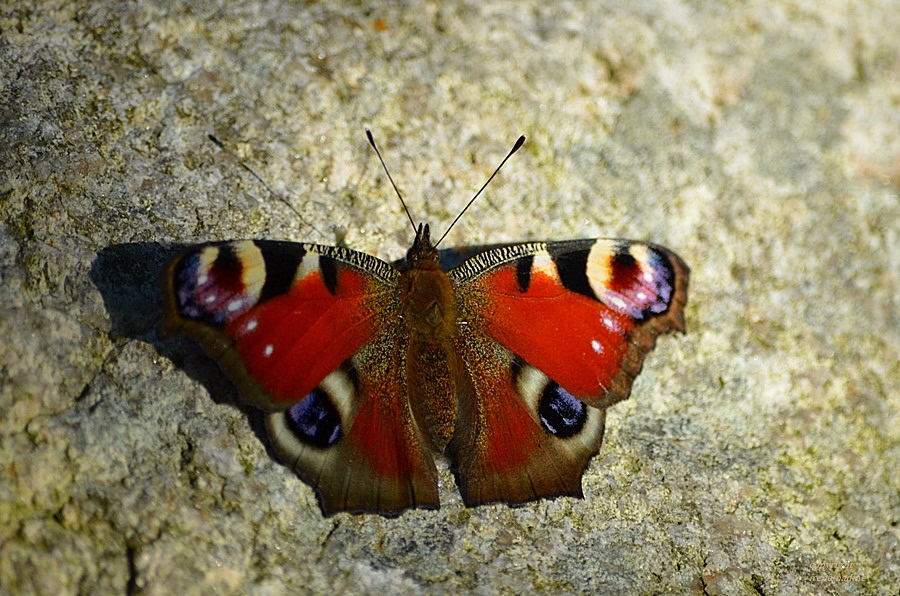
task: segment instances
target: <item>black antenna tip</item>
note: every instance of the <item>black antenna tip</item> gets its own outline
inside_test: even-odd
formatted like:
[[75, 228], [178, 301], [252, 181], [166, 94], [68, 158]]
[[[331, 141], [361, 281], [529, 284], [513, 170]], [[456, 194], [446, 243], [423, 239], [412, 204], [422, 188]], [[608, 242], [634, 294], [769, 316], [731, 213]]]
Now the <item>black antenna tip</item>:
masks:
[[521, 135], [517, 140], [512, 148], [504, 158], [481, 188], [475, 194], [453, 221], [444, 233], [433, 246], [436, 247], [440, 244], [454, 226], [498, 173], [506, 162], [524, 143], [526, 139], [525, 135]]
[[372, 134], [370, 130], [366, 129], [366, 134], [369, 141], [380, 161], [387, 176], [405, 211], [414, 230], [416, 230], [416, 225], [402, 196], [398, 188], [394, 182], [381, 154], [375, 142]]
[[513, 147], [510, 153], [511, 154], [515, 152], [522, 147], [526, 139], [526, 135], [521, 135], [516, 142]]
[[212, 134], [208, 134], [207, 136], [210, 141], [212, 142], [221, 149], [224, 149], [224, 146], [222, 142], [216, 137]]

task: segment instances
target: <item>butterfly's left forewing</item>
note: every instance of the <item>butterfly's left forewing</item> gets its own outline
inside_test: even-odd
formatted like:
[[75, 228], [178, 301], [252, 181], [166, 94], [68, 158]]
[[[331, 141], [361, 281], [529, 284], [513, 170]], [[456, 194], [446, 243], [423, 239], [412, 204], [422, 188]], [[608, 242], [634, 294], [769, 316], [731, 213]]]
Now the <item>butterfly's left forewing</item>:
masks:
[[194, 245], [171, 263], [164, 277], [167, 331], [179, 330], [199, 341], [235, 381], [246, 400], [267, 411], [281, 411], [313, 390], [330, 372], [336, 369], [385, 325], [397, 272], [386, 263], [358, 251], [317, 245], [268, 241], [237, 241]]
[[581, 495], [581, 475], [590, 458], [599, 450], [603, 434], [603, 409], [627, 397], [633, 380], [658, 334], [671, 330], [683, 330], [683, 308], [687, 300], [688, 268], [675, 254], [658, 246], [630, 241], [601, 239], [555, 243], [532, 243], [498, 248], [474, 257], [449, 273], [456, 288], [460, 325], [458, 349], [466, 363], [470, 390], [459, 392], [459, 421], [451, 447], [464, 499], [470, 504], [494, 501], [520, 502], [553, 495]]

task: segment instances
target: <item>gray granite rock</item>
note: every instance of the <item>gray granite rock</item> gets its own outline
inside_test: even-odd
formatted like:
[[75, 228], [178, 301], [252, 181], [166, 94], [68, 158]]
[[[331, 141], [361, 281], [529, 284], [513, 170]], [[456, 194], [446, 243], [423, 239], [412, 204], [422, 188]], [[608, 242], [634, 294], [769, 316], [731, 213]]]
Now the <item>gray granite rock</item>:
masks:
[[[900, 101], [900, 13], [892, 2], [631, 3], [406, 3], [401, 9], [362, 4], [40, 2], [35, 6], [0, 4], [0, 469], [0, 593], [15, 593], [546, 593], [895, 594], [900, 581]], [[442, 510], [408, 512], [396, 519], [343, 514], [323, 519], [311, 489], [273, 459], [256, 412], [238, 406], [234, 389], [192, 342], [160, 338], [159, 268], [180, 244], [211, 239], [263, 237], [346, 244], [390, 260], [402, 256], [412, 232], [363, 135], [372, 128], [415, 216], [443, 229], [522, 132], [530, 140], [449, 237], [456, 244], [609, 236], [644, 238], [672, 247], [693, 267], [687, 335], [662, 338], [635, 384], [632, 399], [610, 410], [606, 443], [584, 476], [585, 498], [465, 509], [446, 465], [441, 468]]]

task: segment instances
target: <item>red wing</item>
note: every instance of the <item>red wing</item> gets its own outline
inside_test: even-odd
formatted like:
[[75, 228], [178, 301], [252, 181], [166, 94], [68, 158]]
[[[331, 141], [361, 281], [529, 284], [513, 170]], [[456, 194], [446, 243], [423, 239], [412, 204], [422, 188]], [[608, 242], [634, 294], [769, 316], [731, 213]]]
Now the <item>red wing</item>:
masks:
[[410, 507], [438, 508], [439, 503], [435, 465], [427, 443], [415, 424], [407, 400], [405, 370], [401, 365], [401, 350], [397, 349], [398, 338], [383, 332], [343, 366], [326, 377], [322, 384], [290, 409], [268, 415], [267, 424], [269, 435], [280, 458], [316, 489], [324, 514], [329, 515], [340, 511], [367, 512], [395, 515]]
[[449, 274], [456, 287], [460, 329], [456, 342], [467, 373], [458, 392], [458, 420], [449, 451], [457, 471], [461, 493], [468, 506], [494, 501], [515, 503], [559, 495], [582, 496], [581, 477], [591, 457], [601, 448], [606, 407], [628, 396], [632, 381], [658, 334], [673, 329], [682, 330], [689, 270], [677, 256], [661, 247], [619, 240], [587, 240], [552, 244], [537, 243], [498, 248], [474, 257]]
[[306, 244], [263, 241], [244, 241], [198, 245], [179, 256], [166, 271], [164, 286], [168, 330], [181, 330], [197, 340], [217, 359], [250, 403], [268, 411], [283, 410], [307, 395], [363, 345], [383, 326], [393, 311], [396, 270], [376, 258], [351, 250]]
[[588, 240], [556, 243], [536, 243], [499, 248], [477, 256], [449, 273], [457, 287], [460, 321], [485, 334], [591, 406], [606, 407], [627, 397], [645, 356], [659, 334], [671, 330], [684, 330], [683, 309], [686, 302], [689, 269], [677, 255], [659, 246], [622, 240]]
[[400, 355], [407, 339], [396, 332], [400, 304], [396, 293], [398, 272], [389, 265], [361, 252], [315, 245], [261, 241], [205, 244], [191, 248], [170, 264], [164, 280], [168, 330], [181, 330], [198, 340], [216, 358], [251, 404], [271, 412], [267, 420], [268, 434], [279, 457], [317, 490], [324, 513], [369, 510], [392, 515], [412, 506], [438, 507], [435, 465], [412, 418]]
[[473, 329], [463, 328], [458, 339], [458, 349], [468, 373], [458, 392], [458, 415], [455, 434], [447, 450], [454, 464], [462, 497], [468, 507], [496, 501], [519, 503], [544, 497], [565, 496], [582, 497], [581, 477], [591, 458], [600, 448], [604, 432], [605, 410], [587, 407], [540, 371]]

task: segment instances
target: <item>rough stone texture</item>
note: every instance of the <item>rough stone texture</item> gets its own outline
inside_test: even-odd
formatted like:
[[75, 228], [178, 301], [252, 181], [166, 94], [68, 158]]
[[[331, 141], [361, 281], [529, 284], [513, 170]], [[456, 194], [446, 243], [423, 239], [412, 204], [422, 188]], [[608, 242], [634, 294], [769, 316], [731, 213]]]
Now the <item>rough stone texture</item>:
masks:
[[[554, 5], [516, 2], [369, 4], [19, 2], [3, 0], [0, 11], [0, 593], [361, 593], [680, 592], [794, 594], [895, 594], [900, 580], [900, 43], [900, 12], [894, 2], [589, 2]], [[256, 413], [236, 406], [235, 391], [193, 343], [160, 339], [159, 267], [179, 243], [246, 236], [339, 242], [391, 259], [402, 255], [412, 233], [362, 133], [372, 128], [415, 215], [442, 229], [522, 132], [530, 139], [449, 238], [456, 245], [611, 235], [649, 239], [676, 249], [693, 268], [687, 335], [664, 337], [650, 357], [629, 401], [610, 410], [607, 442], [583, 478], [587, 498], [464, 509], [446, 466], [441, 470], [443, 509], [387, 519], [369, 515], [322, 518], [311, 490], [271, 458]]]

